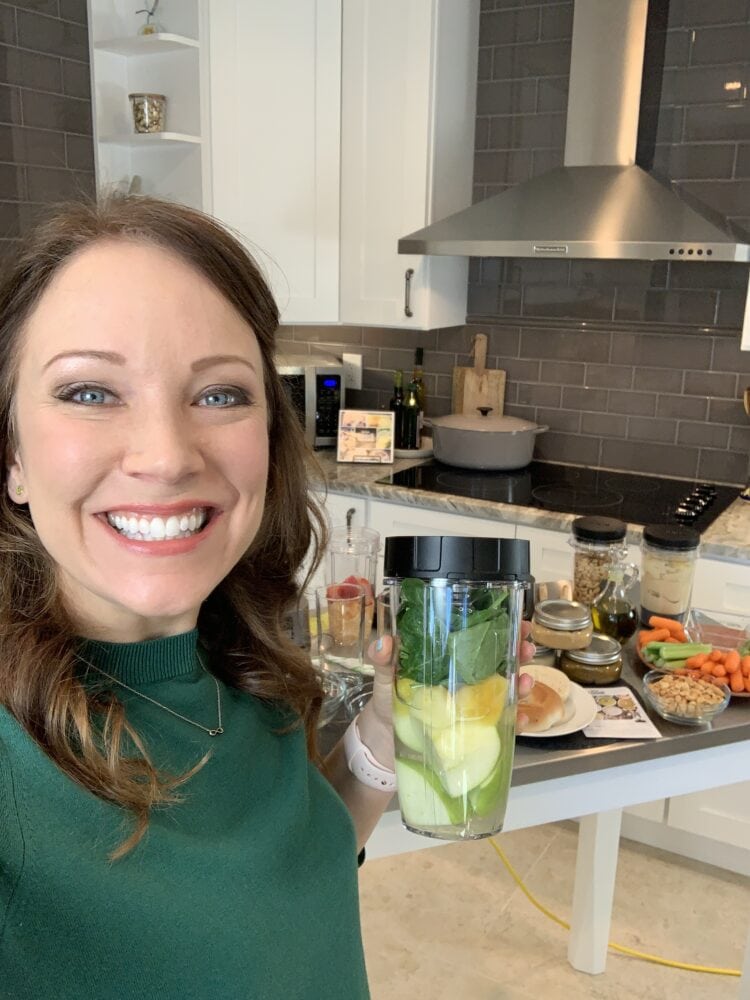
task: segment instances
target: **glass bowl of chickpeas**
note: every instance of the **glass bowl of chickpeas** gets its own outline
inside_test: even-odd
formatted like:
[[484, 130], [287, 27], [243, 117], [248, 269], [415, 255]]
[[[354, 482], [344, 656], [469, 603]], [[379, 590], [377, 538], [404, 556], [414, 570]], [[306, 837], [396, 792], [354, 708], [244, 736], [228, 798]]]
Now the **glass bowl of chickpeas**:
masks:
[[643, 694], [648, 705], [664, 719], [684, 725], [701, 725], [710, 724], [715, 717], [725, 710], [730, 700], [730, 692], [728, 687], [681, 675], [652, 670], [643, 677]]

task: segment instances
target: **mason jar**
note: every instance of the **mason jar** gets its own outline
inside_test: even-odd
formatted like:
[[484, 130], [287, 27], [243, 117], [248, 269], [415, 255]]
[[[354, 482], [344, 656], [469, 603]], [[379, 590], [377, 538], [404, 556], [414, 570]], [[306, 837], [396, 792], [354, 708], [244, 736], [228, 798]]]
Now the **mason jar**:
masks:
[[573, 521], [569, 543], [574, 550], [573, 599], [587, 605], [592, 604], [607, 578], [610, 567], [625, 560], [627, 553], [627, 546], [625, 541], [627, 528], [625, 523], [618, 519], [599, 516], [584, 516]]
[[166, 104], [166, 98], [164, 94], [146, 93], [131, 93], [129, 96], [133, 117], [135, 133], [150, 133], [161, 132], [165, 130]]
[[599, 633], [594, 633], [590, 644], [583, 649], [562, 651], [557, 665], [571, 680], [577, 683], [602, 685], [611, 684], [619, 679], [622, 671], [622, 649], [620, 643], [612, 637]]
[[641, 599], [640, 617], [642, 624], [647, 625], [652, 615], [671, 618], [684, 623], [689, 613], [696, 560], [698, 556], [700, 534], [693, 528], [676, 524], [649, 525], [644, 528], [642, 542]]
[[558, 650], [579, 649], [589, 646], [593, 633], [593, 625], [590, 609], [583, 603], [561, 599], [550, 599], [538, 603], [534, 611], [531, 628], [531, 639], [536, 644]]

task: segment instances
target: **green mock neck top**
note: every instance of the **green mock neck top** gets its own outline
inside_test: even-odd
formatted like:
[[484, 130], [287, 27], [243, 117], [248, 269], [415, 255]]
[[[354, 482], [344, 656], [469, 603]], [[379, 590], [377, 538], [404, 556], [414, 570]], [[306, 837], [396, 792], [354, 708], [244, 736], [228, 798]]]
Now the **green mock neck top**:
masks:
[[[356, 842], [351, 817], [335, 791], [307, 758], [303, 729], [279, 733], [281, 712], [218, 681], [224, 734], [212, 737], [185, 718], [211, 729], [217, 725], [217, 681], [199, 663], [196, 631], [134, 644], [86, 642], [81, 651], [84, 682], [113, 688], [157, 767], [176, 774], [184, 772], [210, 750], [210, 760], [179, 789], [184, 801], [152, 811], [149, 830], [139, 845], [121, 860], [110, 864], [107, 855], [133, 830], [129, 813], [90, 794], [61, 772], [3, 707], [0, 715], [0, 995], [20, 1000], [50, 996], [60, 1000], [204, 1000], [217, 996], [231, 1000], [364, 1000], [368, 995], [358, 911]], [[129, 686], [131, 692], [104, 677], [99, 670]]]

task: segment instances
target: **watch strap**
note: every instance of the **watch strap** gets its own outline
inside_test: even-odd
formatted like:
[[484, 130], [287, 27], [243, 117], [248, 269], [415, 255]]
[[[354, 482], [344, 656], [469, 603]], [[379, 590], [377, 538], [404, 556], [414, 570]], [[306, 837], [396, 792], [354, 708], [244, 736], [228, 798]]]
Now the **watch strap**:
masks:
[[362, 742], [358, 727], [358, 721], [356, 717], [346, 730], [344, 737], [344, 749], [348, 767], [351, 772], [358, 780], [372, 788], [393, 793], [396, 789], [396, 775], [394, 771], [383, 766], [376, 760], [367, 746]]

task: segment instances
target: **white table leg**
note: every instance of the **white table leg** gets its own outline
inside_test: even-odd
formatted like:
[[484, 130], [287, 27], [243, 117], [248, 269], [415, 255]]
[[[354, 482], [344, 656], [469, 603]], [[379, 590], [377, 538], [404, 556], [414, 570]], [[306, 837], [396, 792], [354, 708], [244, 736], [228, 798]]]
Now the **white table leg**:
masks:
[[737, 995], [737, 1000], [750, 1000], [750, 933], [748, 936], [742, 970], [742, 975], [740, 982], [739, 991]]
[[605, 972], [617, 863], [622, 810], [617, 809], [580, 818], [571, 926], [568, 948], [568, 960], [574, 969], [592, 974]]

